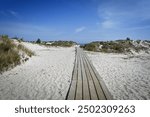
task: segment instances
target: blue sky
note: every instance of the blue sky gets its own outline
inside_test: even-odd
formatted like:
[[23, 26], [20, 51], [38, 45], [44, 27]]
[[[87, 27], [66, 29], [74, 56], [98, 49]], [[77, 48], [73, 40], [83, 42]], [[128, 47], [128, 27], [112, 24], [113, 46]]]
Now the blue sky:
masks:
[[15, 36], [22, 37], [26, 40], [36, 40], [38, 37], [42, 40], [71, 40], [83, 43], [92, 41], [103, 40], [107, 40], [124, 39], [127, 37], [134, 39], [150, 39], [150, 0], [0, 0], [0, 34], [7, 34], [12, 37]]

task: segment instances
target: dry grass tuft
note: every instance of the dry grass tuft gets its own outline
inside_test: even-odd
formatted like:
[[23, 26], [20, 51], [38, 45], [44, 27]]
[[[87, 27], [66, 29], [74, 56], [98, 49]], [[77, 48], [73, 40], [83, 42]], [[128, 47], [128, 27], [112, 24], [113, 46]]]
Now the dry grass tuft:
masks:
[[16, 45], [9, 39], [6, 37], [0, 37], [1, 38], [0, 41], [1, 39], [0, 44], [0, 72], [1, 72], [8, 69], [8, 68], [13, 67], [13, 66], [18, 64], [20, 63], [20, 59], [19, 52], [15, 49]]
[[21, 63], [21, 58], [19, 52], [21, 51], [25, 53], [30, 57], [35, 54], [33, 52], [22, 45], [20, 44], [17, 46], [13, 41], [8, 38], [8, 36], [3, 36], [1, 37], [0, 38], [0, 73], [1, 73], [6, 70], [8, 70], [8, 69], [13, 67]]
[[20, 50], [24, 52], [30, 57], [36, 54], [21, 44], [20, 43], [17, 47], [19, 51]]

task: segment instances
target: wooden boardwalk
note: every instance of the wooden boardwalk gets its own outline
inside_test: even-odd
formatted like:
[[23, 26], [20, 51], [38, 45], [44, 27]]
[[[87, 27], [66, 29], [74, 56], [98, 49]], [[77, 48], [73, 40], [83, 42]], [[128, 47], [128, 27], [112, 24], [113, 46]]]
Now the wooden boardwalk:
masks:
[[68, 91], [66, 98], [68, 100], [108, 100], [113, 99], [107, 88], [104, 83], [102, 79], [99, 75], [98, 73], [92, 64], [89, 60], [87, 56], [83, 51], [81, 48], [76, 48], [76, 57], [74, 67], [72, 78], [71, 84]]

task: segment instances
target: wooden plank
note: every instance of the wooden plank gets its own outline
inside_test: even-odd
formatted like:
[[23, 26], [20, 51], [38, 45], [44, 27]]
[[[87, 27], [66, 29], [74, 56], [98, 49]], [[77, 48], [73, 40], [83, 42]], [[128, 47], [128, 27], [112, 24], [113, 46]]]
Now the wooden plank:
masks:
[[80, 55], [80, 51], [78, 48], [78, 53], [79, 51], [77, 58], [78, 56], [78, 73], [77, 84], [76, 97], [75, 99], [78, 100], [82, 100], [82, 82], [81, 69]]
[[102, 79], [95, 68], [92, 64], [90, 60], [88, 58], [86, 54], [87, 53], [84, 53], [82, 49], [78, 48], [76, 48], [76, 57], [75, 61], [73, 74], [72, 76], [72, 80], [69, 91], [68, 90], [68, 95], [67, 99], [71, 99], [82, 100], [82, 99], [86, 100], [93, 99], [91, 100], [104, 99], [113, 99], [106, 86]]
[[[87, 61], [87, 65], [88, 65], [94, 84], [98, 97], [99, 100], [106, 100], [105, 94], [104, 93], [102, 89], [102, 88], [96, 76], [94, 73], [93, 69], [91, 67], [89, 62], [86, 57], [85, 57], [86, 62]], [[86, 55], [85, 55], [86, 56]]]
[[[90, 65], [92, 68], [94, 72], [94, 73], [96, 76], [101, 86], [107, 100], [113, 100], [113, 97], [106, 86], [103, 80], [100, 76], [99, 74], [93, 65], [90, 61], [91, 60], [87, 59], [89, 61]], [[86, 57], [88, 58], [87, 55]]]
[[74, 100], [75, 96], [76, 88], [76, 81], [72, 81], [71, 85], [67, 99], [68, 100]]
[[89, 87], [88, 80], [86, 76], [85, 69], [83, 63], [83, 57], [81, 54], [81, 68], [83, 81], [83, 99], [86, 100], [90, 100], [90, 96]]
[[90, 96], [92, 100], [97, 100], [98, 99], [96, 91], [94, 85], [91, 75], [86, 62], [84, 57], [83, 61], [86, 73], [86, 76], [88, 80], [89, 86]]
[[75, 99], [76, 91], [77, 77], [77, 61], [78, 63], [77, 56], [77, 48], [76, 50], [76, 56], [74, 65], [74, 69], [72, 77], [71, 86], [70, 84], [70, 89], [68, 90], [68, 94], [66, 99], [69, 100], [74, 100]]
[[73, 74], [74, 72], [72, 80], [76, 80], [77, 82], [77, 70], [78, 72], [77, 67], [78, 62], [77, 53], [76, 55], [75, 64], [74, 65], [74, 69]]

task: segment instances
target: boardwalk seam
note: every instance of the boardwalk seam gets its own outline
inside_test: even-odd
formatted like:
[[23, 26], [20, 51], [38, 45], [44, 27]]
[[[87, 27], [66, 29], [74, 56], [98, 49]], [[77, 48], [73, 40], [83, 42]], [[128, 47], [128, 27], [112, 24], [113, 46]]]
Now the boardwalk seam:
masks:
[[[78, 61], [79, 59], [78, 59], [78, 55], [77, 55], [77, 76], [76, 76], [77, 77], [77, 80], [76, 79], [75, 96], [74, 96], [74, 101], [76, 99], [76, 93], [77, 93], [77, 83], [78, 83], [78, 65], [79, 64]], [[77, 49], [76, 49], [77, 50]], [[77, 54], [78, 54], [78, 53]]]
[[73, 77], [75, 70], [76, 59], [78, 58], [76, 58], [77, 54], [77, 47], [75, 50], [75, 58], [74, 65], [72, 73], [71, 83], [70, 83], [68, 92], [67, 93], [65, 100], [69, 99], [68, 98], [68, 97], [71, 87], [73, 81]]
[[[96, 94], [99, 100], [99, 98], [98, 93], [95, 85], [94, 80], [91, 74], [91, 72], [89, 68], [88, 62], [89, 61], [85, 60], [87, 64], [87, 66], [89, 70], [90, 75], [92, 79], [92, 83], [93, 82], [96, 93]], [[85, 56], [86, 58], [86, 55]], [[92, 68], [92, 70], [93, 70], [93, 69]]]
[[[93, 99], [91, 97], [91, 93], [89, 83], [88, 77], [87, 79], [88, 87], [89, 90], [90, 100]], [[85, 74], [87, 78], [87, 73], [85, 69]], [[85, 62], [84, 60], [83, 65], [85, 68]]]
[[82, 59], [81, 57], [80, 62], [81, 72], [82, 84], [82, 101], [84, 98], [83, 97], [84, 95], [83, 92], [84, 94], [83, 89], [83, 78], [82, 67], [81, 59]]
[[[90, 61], [89, 63], [92, 69], [93, 69], [93, 72], [95, 75], [102, 90], [102, 91], [106, 99], [107, 99], [107, 97], [104, 90], [103, 90], [103, 87], [101, 86], [100, 80], [98, 78], [97, 74], [95, 72], [93, 68], [94, 66], [91, 65]], [[89, 61], [89, 60], [88, 60]]]

